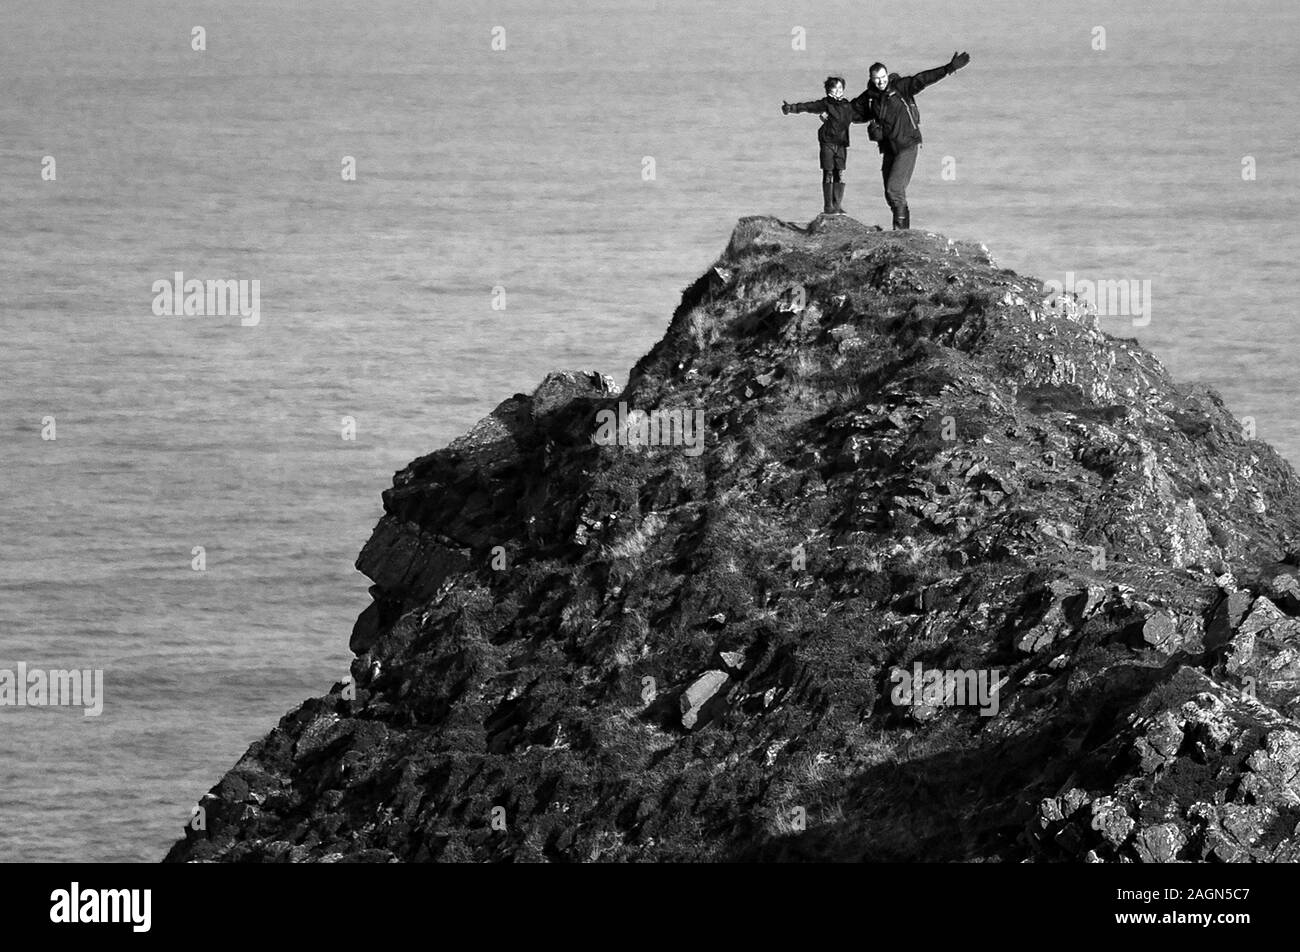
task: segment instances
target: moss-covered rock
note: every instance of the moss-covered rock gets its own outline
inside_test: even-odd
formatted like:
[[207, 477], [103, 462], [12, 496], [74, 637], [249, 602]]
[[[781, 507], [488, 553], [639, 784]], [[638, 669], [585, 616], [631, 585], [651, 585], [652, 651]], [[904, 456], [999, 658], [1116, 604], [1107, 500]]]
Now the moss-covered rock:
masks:
[[[352, 627], [353, 679], [285, 716], [204, 799], [205, 828], [188, 828], [168, 860], [349, 861], [592, 861], [775, 859], [1074, 861], [1295, 860], [1300, 845], [1294, 707], [1300, 481], [1267, 444], [1246, 438], [1216, 392], [1173, 384], [1156, 358], [1133, 341], [1105, 335], [1089, 306], [996, 265], [983, 247], [918, 232], [885, 233], [840, 216], [805, 227], [757, 216], [739, 222], [722, 257], [686, 290], [662, 340], [635, 365], [624, 388], [599, 373], [552, 373], [531, 395], [515, 394], [459, 440], [404, 467], [383, 496], [385, 513], [358, 559], [374, 600]], [[944, 692], [909, 701], [899, 684], [920, 670], [948, 676]]]

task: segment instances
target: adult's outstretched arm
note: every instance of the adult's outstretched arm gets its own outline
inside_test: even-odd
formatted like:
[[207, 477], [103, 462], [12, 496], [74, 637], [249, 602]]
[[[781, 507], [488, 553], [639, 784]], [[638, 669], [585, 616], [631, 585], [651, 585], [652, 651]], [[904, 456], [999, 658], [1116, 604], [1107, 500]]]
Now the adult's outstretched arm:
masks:
[[899, 93], [905, 95], [914, 95], [920, 91], [968, 64], [970, 60], [969, 54], [963, 52], [954, 54], [950, 62], [942, 66], [920, 72], [911, 76], [899, 78], [896, 83]]

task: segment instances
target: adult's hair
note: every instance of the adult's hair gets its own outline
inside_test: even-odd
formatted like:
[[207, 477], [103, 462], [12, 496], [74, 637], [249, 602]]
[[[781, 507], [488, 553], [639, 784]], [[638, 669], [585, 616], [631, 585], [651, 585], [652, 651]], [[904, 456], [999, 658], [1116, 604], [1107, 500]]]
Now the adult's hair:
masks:
[[877, 62], [869, 68], [869, 76], [873, 76], [878, 71], [883, 71], [888, 72], [886, 67], [883, 63]]
[[827, 93], [836, 85], [846, 86], [846, 82], [842, 77], [834, 76], [828, 76], [824, 82], [824, 88]]

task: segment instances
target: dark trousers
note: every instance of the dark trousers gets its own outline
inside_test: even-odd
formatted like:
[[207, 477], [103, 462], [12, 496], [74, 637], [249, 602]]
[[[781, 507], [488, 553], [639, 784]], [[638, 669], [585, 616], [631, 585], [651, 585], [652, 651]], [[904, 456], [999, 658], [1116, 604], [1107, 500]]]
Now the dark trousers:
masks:
[[919, 145], [913, 145], [897, 152], [886, 151], [883, 155], [882, 168], [882, 176], [886, 200], [893, 213], [895, 228], [909, 228], [910, 218], [906, 195], [906, 189], [912, 176], [918, 153]]
[[820, 167], [823, 171], [823, 181], [829, 181], [838, 182], [842, 180], [842, 172], [846, 169], [847, 147], [845, 146], [822, 142], [819, 151], [819, 161]]

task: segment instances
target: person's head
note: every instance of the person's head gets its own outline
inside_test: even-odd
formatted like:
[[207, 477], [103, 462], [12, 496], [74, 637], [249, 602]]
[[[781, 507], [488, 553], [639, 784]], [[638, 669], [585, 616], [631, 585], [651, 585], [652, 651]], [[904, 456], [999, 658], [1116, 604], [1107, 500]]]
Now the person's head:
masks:
[[844, 95], [845, 81], [842, 77], [834, 76], [828, 76], [824, 83], [824, 87], [826, 94], [835, 99], [841, 99]]
[[870, 67], [869, 74], [871, 87], [883, 91], [888, 87], [889, 78], [887, 69], [883, 63], [877, 62]]

